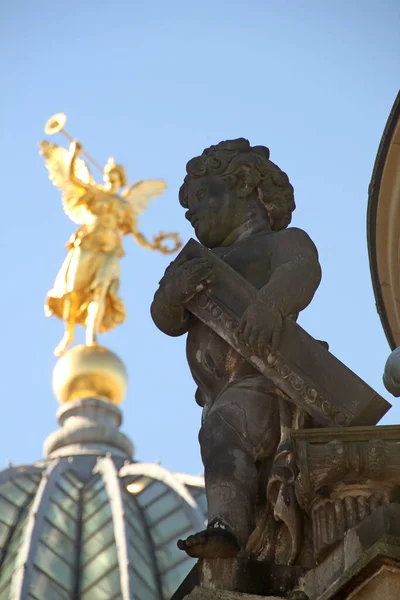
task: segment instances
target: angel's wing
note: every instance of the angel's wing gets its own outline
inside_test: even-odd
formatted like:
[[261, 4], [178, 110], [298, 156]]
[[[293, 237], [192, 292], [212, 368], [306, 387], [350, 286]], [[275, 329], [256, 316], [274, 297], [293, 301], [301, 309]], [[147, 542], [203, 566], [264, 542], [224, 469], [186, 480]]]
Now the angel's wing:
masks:
[[[79, 202], [83, 196], [87, 193], [87, 189], [71, 181], [70, 176], [70, 165], [72, 157], [72, 153], [68, 150], [60, 146], [48, 142], [45, 140], [40, 143], [40, 153], [45, 159], [45, 165], [49, 173], [49, 178], [55, 186], [59, 188], [62, 192], [62, 202], [64, 210], [67, 216], [74, 222], [81, 225], [90, 223], [93, 219], [85, 204]], [[75, 168], [74, 173], [77, 179], [83, 183], [90, 186], [95, 184], [94, 180], [85, 162], [78, 157], [75, 162]]]
[[141, 180], [136, 182], [122, 193], [122, 196], [131, 204], [133, 211], [137, 214], [141, 214], [144, 212], [151, 200], [161, 194], [167, 188], [165, 181], [161, 180]]

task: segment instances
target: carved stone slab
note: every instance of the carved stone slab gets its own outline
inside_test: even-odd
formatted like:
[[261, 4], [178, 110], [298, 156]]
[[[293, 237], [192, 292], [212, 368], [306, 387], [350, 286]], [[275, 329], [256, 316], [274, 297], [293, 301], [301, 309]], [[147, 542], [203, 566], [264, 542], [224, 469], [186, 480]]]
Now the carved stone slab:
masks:
[[335, 357], [296, 323], [289, 319], [285, 319], [279, 351], [273, 356], [267, 352], [265, 356], [255, 356], [236, 334], [236, 330], [241, 317], [251, 302], [255, 300], [257, 290], [239, 274], [199, 243], [192, 239], [185, 246], [176, 260], [180, 261], [201, 257], [206, 258], [213, 263], [215, 276], [212, 282], [210, 290], [199, 294], [186, 304], [187, 309], [219, 335], [233, 348], [288, 396], [290, 400], [314, 418], [321, 425], [327, 427], [341, 427], [353, 425], [375, 425], [389, 409], [391, 405]]

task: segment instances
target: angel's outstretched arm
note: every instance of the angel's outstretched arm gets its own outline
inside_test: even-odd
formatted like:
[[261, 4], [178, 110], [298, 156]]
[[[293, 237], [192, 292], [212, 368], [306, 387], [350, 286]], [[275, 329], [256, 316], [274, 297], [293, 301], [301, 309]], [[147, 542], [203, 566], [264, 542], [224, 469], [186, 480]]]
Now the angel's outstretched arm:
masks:
[[137, 243], [141, 246], [149, 250], [153, 250], [156, 249], [155, 245], [150, 243], [139, 231], [133, 233], [134, 238]]
[[144, 236], [138, 229], [137, 222], [137, 216], [131, 210], [130, 219], [130, 232], [138, 244], [146, 249], [151, 250], [155, 250], [155, 245], [149, 242]]
[[80, 152], [81, 152], [82, 148], [81, 144], [75, 139], [70, 145], [70, 151], [73, 155], [70, 163], [69, 170], [69, 178], [72, 183], [85, 189], [85, 190], [89, 190], [91, 186], [80, 179], [76, 175], [76, 171], [75, 167], [76, 161]]
[[[135, 239], [138, 244], [145, 248], [149, 250], [157, 250], [165, 254], [169, 254], [173, 253], [181, 247], [182, 245], [178, 234], [176, 233], [165, 234], [161, 232], [157, 235], [153, 236], [153, 240], [151, 244], [138, 230], [132, 232]], [[172, 239], [174, 246], [170, 247], [162, 242], [167, 239]]]

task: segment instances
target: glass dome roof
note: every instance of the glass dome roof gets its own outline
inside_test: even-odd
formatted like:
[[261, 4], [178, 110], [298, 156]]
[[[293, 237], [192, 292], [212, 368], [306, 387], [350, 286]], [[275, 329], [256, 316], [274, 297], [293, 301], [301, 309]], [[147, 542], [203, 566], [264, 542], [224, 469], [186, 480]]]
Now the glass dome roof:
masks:
[[206, 503], [202, 478], [171, 473], [160, 465], [132, 462], [110, 455], [97, 457], [92, 455], [64, 456], [39, 462], [27, 467], [11, 467], [0, 473], [0, 599], [59, 600], [79, 599], [86, 600], [168, 600], [195, 562], [176, 548], [176, 540], [204, 527]]

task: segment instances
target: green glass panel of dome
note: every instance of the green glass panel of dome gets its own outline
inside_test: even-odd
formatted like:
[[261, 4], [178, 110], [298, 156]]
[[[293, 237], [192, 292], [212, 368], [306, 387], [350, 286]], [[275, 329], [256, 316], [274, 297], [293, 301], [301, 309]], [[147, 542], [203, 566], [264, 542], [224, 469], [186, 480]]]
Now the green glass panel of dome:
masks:
[[157, 544], [162, 544], [162, 543], [175, 535], [178, 536], [178, 534], [190, 526], [190, 522], [183, 510], [178, 510], [163, 520], [159, 522], [151, 528], [151, 533]]
[[28, 494], [23, 490], [17, 487], [12, 481], [9, 481], [4, 484], [0, 486], [0, 495], [7, 500], [8, 500], [20, 508], [26, 501]]
[[104, 482], [102, 478], [98, 477], [90, 486], [90, 484], [86, 487], [84, 489], [85, 500], [88, 501], [93, 495], [97, 493], [98, 490], [105, 487]]
[[86, 499], [84, 506], [83, 513], [84, 517], [87, 518], [93, 513], [101, 506], [107, 501], [109, 500], [107, 492], [105, 488], [101, 488], [97, 493], [90, 498], [90, 500]]
[[181, 506], [181, 502], [179, 498], [171, 490], [171, 492], [163, 496], [159, 499], [153, 502], [146, 510], [146, 519], [150, 526], [151, 525], [167, 514], [175, 509], [177, 509]]
[[126, 506], [129, 513], [132, 519], [136, 522], [141, 522], [143, 513], [143, 509], [138, 505], [136, 499], [126, 492], [123, 497], [124, 497], [124, 505]]
[[134, 568], [141, 576], [146, 582], [149, 587], [155, 592], [157, 590], [157, 586], [155, 578], [155, 566], [150, 555], [149, 557], [148, 555], [147, 560], [137, 551], [137, 549], [132, 547], [129, 553], [129, 557]]
[[108, 600], [116, 595], [121, 594], [120, 585], [120, 576], [119, 569], [115, 568], [93, 586], [91, 587], [81, 596], [81, 600]]
[[1, 590], [0, 591], [0, 600], [10, 600], [10, 583], [9, 583]]
[[[48, 521], [45, 521], [43, 527], [40, 537], [50, 548], [61, 549], [62, 554], [69, 564], [73, 565], [75, 560], [76, 544], [60, 530]], [[76, 525], [70, 530], [70, 534], [75, 536], [77, 527]]]
[[13, 536], [5, 557], [5, 558], [0, 570], [0, 590], [2, 590], [6, 584], [10, 582], [12, 577], [14, 573], [23, 562], [21, 555], [18, 551], [21, 545], [23, 538], [22, 534], [21, 536], [22, 527], [20, 527]]
[[65, 477], [61, 477], [59, 481], [58, 480], [58, 484], [63, 490], [66, 493], [72, 498], [76, 501], [79, 499], [80, 490], [77, 486], [72, 484], [69, 479]]
[[141, 492], [135, 496], [137, 500], [142, 507], [148, 504], [153, 501], [168, 490], [166, 485], [158, 481], [154, 481]]
[[38, 600], [42, 600], [46, 599], [50, 600], [70, 600], [71, 596], [69, 592], [65, 590], [58, 584], [46, 575], [35, 568], [33, 571], [29, 591], [32, 597]]
[[106, 523], [107, 524], [103, 527], [88, 539], [85, 539], [82, 549], [81, 561], [83, 565], [89, 560], [100, 552], [104, 548], [110, 544], [114, 539], [114, 530], [112, 520], [111, 520]]
[[163, 580], [163, 592], [165, 597], [169, 598], [176, 590], [185, 578], [193, 566], [194, 561], [188, 560], [184, 560], [184, 561], [170, 570], [164, 575]]
[[140, 515], [144, 512], [142, 508], [138, 503], [136, 496], [131, 494], [126, 491], [125, 491], [123, 495], [124, 499], [124, 503], [128, 506], [130, 511], [134, 516], [135, 519], [138, 518], [140, 519]]
[[132, 585], [134, 597], [134, 600], [160, 600], [160, 596], [158, 592], [151, 589], [146, 581], [142, 577], [137, 569], [133, 568]]
[[12, 576], [14, 572], [14, 568], [15, 556], [14, 554], [12, 561], [11, 559], [8, 563], [4, 563], [1, 568], [0, 579], [0, 593], [4, 588], [9, 586], [11, 581]]
[[139, 539], [143, 544], [148, 544], [148, 542], [144, 528], [143, 524], [139, 521], [137, 517], [136, 518], [132, 515], [126, 509], [125, 517], [129, 527], [129, 530], [134, 537]]
[[143, 560], [148, 561], [151, 554], [151, 550], [150, 545], [148, 541], [143, 542], [143, 540], [135, 535], [133, 531], [129, 528], [127, 536], [128, 542], [129, 547], [135, 548], [138, 553], [142, 556]]
[[0, 520], [7, 525], [13, 525], [16, 520], [18, 515], [18, 511], [17, 507], [12, 504], [12, 503], [5, 499], [0, 496]]
[[[181, 551], [177, 548], [177, 538], [175, 537], [168, 542], [156, 548], [156, 555], [159, 566], [161, 573], [165, 572], [171, 568], [171, 566], [179, 562], [184, 556]], [[187, 534], [189, 535], [192, 531], [188, 529]], [[187, 537], [186, 532], [183, 537]]]
[[4, 524], [0, 522], [0, 552], [1, 554], [1, 550], [7, 540], [10, 529], [9, 527]]
[[41, 542], [39, 542], [37, 548], [34, 559], [35, 565], [48, 575], [58, 583], [68, 590], [72, 589], [73, 583], [73, 570], [65, 561], [48, 547]]
[[77, 502], [64, 492], [61, 488], [56, 485], [51, 494], [51, 499], [73, 518], [76, 519], [78, 516], [78, 506]]
[[71, 484], [79, 488], [79, 489], [83, 487], [84, 484], [70, 471], [68, 471], [63, 474], [63, 478], [67, 479]]
[[74, 535], [73, 533], [75, 524], [72, 518], [53, 502], [49, 502], [48, 508], [46, 514], [46, 518], [64, 533], [69, 537], [73, 539]]
[[[26, 521], [27, 515], [25, 515], [20, 521], [15, 529], [12, 534], [10, 542], [7, 547], [5, 557], [0, 570], [0, 590], [2, 585], [4, 585], [6, 578], [6, 573], [8, 574], [14, 570], [16, 566], [16, 558], [18, 561], [18, 551], [22, 543], [23, 539], [23, 533]], [[21, 558], [19, 556], [19, 561]]]
[[105, 572], [112, 569], [113, 567], [117, 566], [117, 553], [115, 544], [112, 544], [96, 556], [96, 560], [91, 561], [84, 566], [82, 570], [82, 591], [86, 591], [88, 587], [95, 583], [103, 577]]
[[97, 512], [91, 515], [88, 519], [84, 519], [83, 528], [83, 535], [85, 539], [94, 532], [105, 524], [111, 517], [111, 509], [109, 504], [107, 503], [100, 508]]
[[33, 494], [37, 488], [39, 484], [40, 479], [37, 477], [34, 478], [21, 476], [16, 478], [17, 485], [22, 488], [29, 494]]

